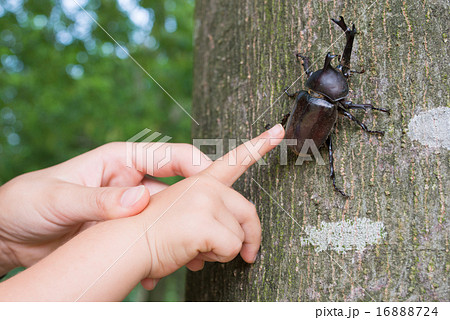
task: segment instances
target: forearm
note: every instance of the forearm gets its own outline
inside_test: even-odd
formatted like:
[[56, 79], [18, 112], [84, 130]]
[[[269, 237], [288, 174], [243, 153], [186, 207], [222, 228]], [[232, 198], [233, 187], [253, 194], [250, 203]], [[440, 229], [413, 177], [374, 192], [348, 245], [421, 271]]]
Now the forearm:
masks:
[[129, 218], [109, 221], [98, 224], [83, 232], [59, 248], [47, 257], [18, 275], [0, 284], [0, 300], [9, 301], [120, 301], [147, 275], [149, 262], [148, 247], [145, 235], [139, 238], [144, 229], [139, 217]]

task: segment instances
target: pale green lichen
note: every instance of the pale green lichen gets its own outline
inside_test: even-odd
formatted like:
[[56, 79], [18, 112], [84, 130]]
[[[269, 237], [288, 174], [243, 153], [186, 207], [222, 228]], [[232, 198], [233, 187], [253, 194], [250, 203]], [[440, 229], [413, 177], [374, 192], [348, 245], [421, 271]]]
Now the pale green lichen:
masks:
[[441, 147], [450, 150], [450, 137], [448, 133], [450, 130], [450, 109], [443, 107], [437, 108], [422, 112], [412, 118], [408, 126], [408, 135], [411, 140], [415, 140], [419, 142], [423, 145], [436, 148]]
[[314, 226], [307, 226], [304, 230], [308, 237], [304, 238], [301, 238], [301, 246], [314, 245], [316, 253], [330, 249], [340, 253], [350, 250], [354, 250], [361, 252], [369, 245], [378, 243], [379, 240], [383, 237], [384, 227], [383, 222], [374, 222], [366, 218], [358, 218], [354, 220], [347, 220], [329, 223], [327, 222], [322, 222], [319, 228]]

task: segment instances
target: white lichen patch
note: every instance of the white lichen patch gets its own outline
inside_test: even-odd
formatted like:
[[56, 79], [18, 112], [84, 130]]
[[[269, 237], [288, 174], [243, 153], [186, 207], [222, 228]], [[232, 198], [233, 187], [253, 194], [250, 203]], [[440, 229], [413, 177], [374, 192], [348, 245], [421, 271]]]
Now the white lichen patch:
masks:
[[445, 148], [450, 150], [450, 108], [446, 107], [440, 107], [423, 112], [422, 112], [412, 118], [408, 126], [408, 135], [411, 140], [415, 140], [426, 146], [437, 148]]
[[311, 226], [307, 226], [304, 230], [308, 237], [301, 238], [301, 246], [311, 245], [315, 247], [315, 251], [318, 252], [324, 251], [328, 249], [341, 253], [350, 250], [355, 250], [361, 252], [369, 245], [376, 244], [384, 236], [384, 224], [381, 222], [374, 222], [366, 218], [357, 218], [354, 220], [347, 220], [329, 223], [327, 222], [322, 222], [320, 227]]

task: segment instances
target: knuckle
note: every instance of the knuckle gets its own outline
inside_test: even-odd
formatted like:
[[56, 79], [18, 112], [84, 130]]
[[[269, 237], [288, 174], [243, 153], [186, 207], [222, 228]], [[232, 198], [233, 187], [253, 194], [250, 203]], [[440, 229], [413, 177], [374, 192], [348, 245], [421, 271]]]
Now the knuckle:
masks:
[[96, 149], [97, 150], [101, 153], [109, 153], [107, 152], [112, 151], [114, 152], [121, 149], [125, 146], [125, 142], [110, 142], [101, 146]]
[[241, 250], [242, 246], [242, 241], [241, 241], [236, 237], [230, 244], [229, 246], [228, 257], [230, 260], [237, 256]]
[[202, 186], [202, 190], [204, 190], [209, 193], [217, 195], [218, 191], [223, 190], [221, 186], [223, 184], [208, 172], [204, 171], [203, 171], [198, 175], [200, 184]]
[[210, 160], [208, 156], [206, 156], [204, 152], [203, 152], [197, 147], [193, 145], [189, 145], [190, 150], [192, 154], [192, 157], [197, 156], [201, 156], [199, 157], [203, 160]]
[[198, 148], [196, 148], [196, 147], [191, 144], [187, 143], [181, 143], [180, 146], [188, 151], [193, 151]]
[[[47, 184], [43, 186], [42, 190], [44, 190], [48, 202], [54, 204], [58, 204], [60, 201], [61, 194], [66, 194], [67, 189], [68, 189], [66, 184], [64, 183], [57, 183], [55, 184]], [[35, 194], [33, 195], [34, 199], [31, 200], [39, 200], [34, 197], [40, 196], [39, 195], [39, 194]]]
[[199, 154], [205, 157], [206, 157], [202, 151], [197, 147], [191, 144], [187, 143], [181, 143], [180, 145], [185, 151], [190, 153], [193, 157], [194, 154]]
[[[210, 194], [205, 190], [206, 191], [197, 192], [192, 196], [191, 202], [194, 207], [205, 208], [209, 209], [214, 207], [216, 203], [214, 196]], [[198, 212], [204, 212], [208, 210], [206, 210], [201, 210]]]
[[114, 141], [116, 142], [110, 142], [105, 144], [100, 147], [101, 148], [108, 149], [113, 148], [111, 149], [117, 148], [123, 146], [124, 142], [118, 142]]
[[259, 225], [260, 223], [259, 218], [256, 207], [252, 202], [248, 201], [247, 202], [247, 208], [246, 206], [248, 221], [250, 221], [256, 223]]
[[186, 221], [184, 229], [187, 235], [186, 239], [194, 244], [197, 248], [204, 247], [204, 243], [209, 243], [210, 239], [209, 230], [213, 229], [212, 219], [206, 215], [201, 214]]
[[206, 233], [205, 232], [204, 228], [209, 226], [206, 223], [203, 227], [199, 227], [191, 229], [191, 237], [190, 244], [193, 244], [196, 251], [203, 252], [207, 252], [211, 251], [214, 246], [213, 243], [214, 243], [214, 239], [213, 239]]
[[186, 143], [181, 143], [177, 145], [183, 152], [183, 154], [189, 155], [190, 158], [192, 158], [194, 154], [194, 152], [198, 152], [197, 149], [197, 148], [190, 144]]
[[243, 229], [241, 228], [240, 227], [239, 234], [239, 240], [240, 238], [241, 242], [244, 242], [245, 238], [245, 233]]
[[191, 200], [192, 204], [197, 207], [204, 208], [207, 210], [200, 210], [203, 212], [211, 209], [217, 207], [217, 195], [216, 195], [212, 192], [210, 187], [206, 185], [201, 188], [198, 192], [195, 192]]
[[219, 262], [228, 262], [232, 260], [238, 255], [241, 250], [242, 246], [242, 242], [236, 237], [233, 237], [233, 239], [229, 239], [229, 241], [226, 245], [222, 247], [221, 254], [217, 256]]
[[254, 216], [257, 216], [257, 210], [255, 204], [249, 201], [247, 201], [248, 205], [247, 204], [248, 209], [247, 209], [249, 213], [250, 213]]
[[206, 187], [215, 185], [218, 181], [212, 176], [208, 173], [203, 171], [197, 176], [199, 177], [199, 181], [202, 185]]
[[93, 206], [97, 211], [102, 212], [106, 212], [107, 210], [106, 204], [108, 199], [108, 195], [106, 190], [105, 189], [101, 189], [101, 190], [96, 191], [98, 192], [91, 193], [91, 202]]

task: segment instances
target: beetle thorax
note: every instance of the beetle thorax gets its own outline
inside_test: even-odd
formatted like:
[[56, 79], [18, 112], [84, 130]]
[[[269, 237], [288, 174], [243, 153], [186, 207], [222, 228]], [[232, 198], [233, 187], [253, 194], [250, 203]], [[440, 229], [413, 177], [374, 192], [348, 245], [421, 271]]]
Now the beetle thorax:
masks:
[[323, 95], [332, 101], [336, 101], [340, 100], [344, 98], [348, 95], [349, 90], [347, 80], [342, 74], [342, 73], [331, 67], [325, 70], [323, 69], [317, 71], [312, 74], [308, 79], [305, 86], [316, 93]]
[[331, 66], [331, 61], [335, 56], [328, 53], [326, 57], [325, 62], [323, 69], [318, 70], [311, 74], [308, 79], [305, 86], [315, 92], [323, 95], [333, 102], [340, 100], [346, 97], [349, 93], [349, 89], [347, 80], [342, 73]]

